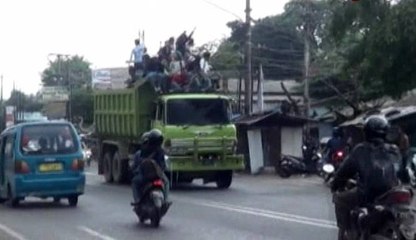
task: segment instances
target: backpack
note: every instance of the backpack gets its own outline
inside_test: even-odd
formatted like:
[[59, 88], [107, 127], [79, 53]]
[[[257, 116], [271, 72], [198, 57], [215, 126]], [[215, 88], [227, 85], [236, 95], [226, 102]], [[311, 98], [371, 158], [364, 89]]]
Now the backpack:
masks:
[[396, 160], [393, 153], [394, 150], [393, 147], [387, 144], [376, 146], [372, 145], [368, 147], [370, 147], [370, 154], [369, 169], [372, 169], [368, 172], [367, 181], [367, 193], [371, 196], [376, 197], [386, 192], [397, 185], [398, 181], [396, 165]]

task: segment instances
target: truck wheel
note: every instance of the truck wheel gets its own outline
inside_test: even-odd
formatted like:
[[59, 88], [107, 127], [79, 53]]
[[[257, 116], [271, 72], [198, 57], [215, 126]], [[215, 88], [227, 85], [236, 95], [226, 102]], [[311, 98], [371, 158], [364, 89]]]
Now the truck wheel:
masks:
[[104, 163], [103, 166], [105, 180], [107, 183], [111, 183], [113, 181], [112, 170], [112, 157], [110, 152], [106, 152], [104, 156], [103, 163]]
[[230, 169], [229, 171], [225, 171], [219, 172], [217, 178], [216, 183], [218, 188], [221, 189], [226, 189], [230, 187], [232, 182], [233, 173]]
[[112, 161], [112, 172], [113, 178], [116, 183], [123, 183], [126, 178], [128, 167], [128, 162], [121, 159], [119, 152], [117, 151], [114, 155]]

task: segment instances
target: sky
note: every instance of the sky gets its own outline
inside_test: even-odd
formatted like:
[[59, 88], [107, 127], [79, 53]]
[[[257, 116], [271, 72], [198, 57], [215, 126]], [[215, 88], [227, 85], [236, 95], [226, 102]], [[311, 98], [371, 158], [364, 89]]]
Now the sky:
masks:
[[[0, 75], [3, 75], [4, 89], [4, 97], [8, 98], [15, 82], [16, 88], [28, 94], [35, 93], [41, 88], [40, 74], [48, 66], [48, 55], [52, 53], [79, 55], [91, 63], [93, 68], [120, 67], [127, 66], [126, 62], [129, 58], [139, 31], [145, 31], [145, 44], [150, 54], [155, 54], [159, 48], [160, 44], [172, 36], [176, 37], [186, 29], [188, 33], [196, 28], [194, 35], [195, 45], [201, 45], [208, 42], [222, 39], [230, 35], [230, 29], [226, 26], [227, 22], [235, 20], [239, 17], [245, 20], [245, 0], [96, 0], [0, 0]], [[256, 19], [281, 13], [288, 0], [251, 0], [252, 17]], [[53, 54], [49, 59], [53, 60]]]

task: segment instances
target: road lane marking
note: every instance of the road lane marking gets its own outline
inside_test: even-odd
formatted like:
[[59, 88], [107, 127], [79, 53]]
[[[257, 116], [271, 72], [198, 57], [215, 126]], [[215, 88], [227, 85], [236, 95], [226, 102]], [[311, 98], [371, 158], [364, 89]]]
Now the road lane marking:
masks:
[[196, 205], [200, 205], [208, 207], [220, 209], [230, 211], [247, 214], [264, 217], [290, 222], [292, 222], [330, 229], [337, 229], [336, 222], [331, 221], [323, 219], [312, 218], [298, 215], [290, 214], [279, 212], [261, 209], [247, 207], [217, 202], [209, 201], [205, 201], [185, 200], [185, 202], [190, 202]]
[[0, 230], [1, 230], [7, 234], [8, 235], [12, 237], [17, 240], [26, 240], [26, 238], [20, 234], [8, 227], [2, 224], [0, 224]]
[[109, 236], [102, 234], [87, 227], [83, 226], [79, 226], [78, 229], [85, 232], [90, 235], [101, 239], [104, 240], [115, 240], [115, 239]]

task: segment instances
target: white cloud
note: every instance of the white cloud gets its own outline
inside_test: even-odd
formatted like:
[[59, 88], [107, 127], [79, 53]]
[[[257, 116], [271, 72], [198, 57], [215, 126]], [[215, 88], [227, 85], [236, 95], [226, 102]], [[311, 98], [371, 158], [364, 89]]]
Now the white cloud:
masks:
[[[14, 0], [12, 1], [0, 1], [0, 74], [4, 74], [4, 94], [7, 99], [15, 81], [17, 87], [27, 93], [35, 93], [40, 87], [40, 74], [47, 66], [47, 57], [49, 53], [79, 54], [83, 56], [96, 67], [115, 67], [126, 66], [125, 62], [129, 57], [134, 38], [138, 37], [138, 30], [145, 30], [145, 43], [151, 53], [155, 53], [158, 49], [161, 42], [172, 36], [176, 37], [184, 30], [190, 31], [196, 26], [194, 37], [197, 45], [229, 35], [229, 30], [226, 26], [227, 22], [235, 20], [234, 16], [219, 9], [208, 2], [216, 4], [244, 18], [245, 0], [229, 0], [225, 1], [215, 0], [154, 0], [150, 1], [130, 0], [103, 0], [99, 1], [83, 0]], [[282, 12], [284, 4], [289, 0], [257, 0], [252, 2], [252, 17], [258, 18]]]

